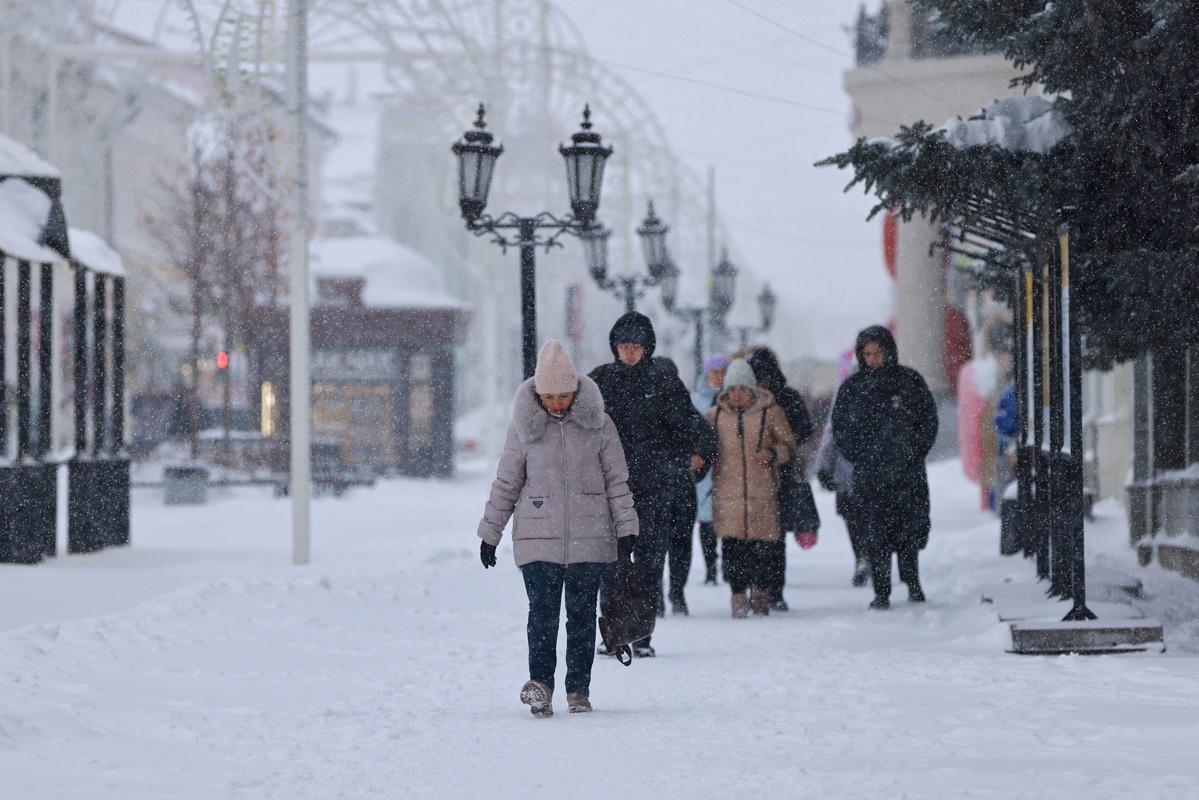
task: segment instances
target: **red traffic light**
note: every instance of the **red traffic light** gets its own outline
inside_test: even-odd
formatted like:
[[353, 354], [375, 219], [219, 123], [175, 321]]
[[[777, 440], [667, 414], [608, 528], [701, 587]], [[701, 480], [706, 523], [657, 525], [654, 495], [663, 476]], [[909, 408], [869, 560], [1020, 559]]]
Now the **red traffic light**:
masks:
[[216, 355], [216, 366], [220, 369], [227, 369], [229, 362], [228, 352], [222, 351]]

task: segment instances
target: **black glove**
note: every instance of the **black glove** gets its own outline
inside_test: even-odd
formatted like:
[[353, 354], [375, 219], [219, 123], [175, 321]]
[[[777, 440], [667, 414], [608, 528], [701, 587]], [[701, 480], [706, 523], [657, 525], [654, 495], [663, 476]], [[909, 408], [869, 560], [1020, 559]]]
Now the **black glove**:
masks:
[[837, 491], [834, 471], [822, 469], [817, 472], [818, 481], [823, 488], [828, 491]]
[[497, 562], [496, 555], [496, 547], [483, 540], [480, 545], [480, 559], [485, 569], [496, 566]]
[[631, 562], [635, 544], [636, 536], [627, 536], [618, 538], [618, 561]]

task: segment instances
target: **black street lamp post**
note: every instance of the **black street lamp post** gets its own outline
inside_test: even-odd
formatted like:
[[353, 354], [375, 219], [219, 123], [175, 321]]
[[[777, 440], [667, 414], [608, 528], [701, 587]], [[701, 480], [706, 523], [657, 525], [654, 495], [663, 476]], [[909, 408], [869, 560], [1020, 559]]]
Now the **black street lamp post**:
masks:
[[722, 252], [721, 258], [712, 271], [709, 289], [709, 308], [714, 329], [720, 332], [725, 332], [727, 315], [735, 300], [735, 289], [736, 279], [739, 271], [729, 259], [727, 249]]
[[647, 216], [637, 232], [641, 238], [647, 266], [647, 275], [634, 274], [608, 277], [607, 241], [611, 233], [601, 226], [593, 226], [582, 234], [585, 262], [591, 277], [601, 289], [613, 292], [624, 300], [626, 312], [636, 311], [636, 300], [644, 296], [646, 290], [662, 282], [668, 270], [672, 268], [666, 246], [666, 235], [669, 229], [655, 214], [651, 200], [648, 206]]
[[509, 247], [519, 247], [521, 255], [521, 330], [523, 375], [527, 379], [534, 374], [537, 351], [535, 291], [535, 249], [540, 245], [548, 250], [560, 245], [559, 238], [565, 233], [583, 237], [595, 229], [594, 220], [599, 205], [604, 166], [613, 149], [602, 145], [601, 136], [591, 130], [589, 106], [585, 107], [580, 131], [572, 135], [572, 144], [558, 147], [565, 161], [572, 214], [560, 219], [546, 211], [531, 217], [522, 217], [508, 211], [493, 219], [484, 213], [495, 164], [504, 148], [493, 143], [493, 134], [486, 131], [485, 110], [481, 103], [474, 129], [468, 130], [460, 141], [453, 144], [452, 149], [458, 159], [460, 209], [468, 230], [478, 236], [488, 236], [505, 251]]

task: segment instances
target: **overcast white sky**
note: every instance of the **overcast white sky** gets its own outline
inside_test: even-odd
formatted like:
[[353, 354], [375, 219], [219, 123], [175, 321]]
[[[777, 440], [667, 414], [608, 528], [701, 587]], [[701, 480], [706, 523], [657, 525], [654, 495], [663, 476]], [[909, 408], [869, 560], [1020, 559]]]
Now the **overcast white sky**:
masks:
[[880, 221], [864, 221], [872, 202], [858, 190], [843, 194], [849, 173], [829, 168], [814, 169], [812, 163], [850, 145], [851, 104], [842, 87], [842, 73], [852, 66], [852, 48], [846, 28], [858, 14], [859, 0], [655, 0], [651, 4], [638, 0], [555, 0], [580, 29], [593, 56], [620, 70], [648, 100], [667, 130], [676, 153], [702, 175], [709, 164], [716, 166], [718, 205], [747, 267], [768, 280], [781, 297], [782, 333], [788, 334], [791, 354], [811, 353], [829, 357], [849, 346], [857, 329], [886, 319], [891, 313], [891, 282], [882, 265]]

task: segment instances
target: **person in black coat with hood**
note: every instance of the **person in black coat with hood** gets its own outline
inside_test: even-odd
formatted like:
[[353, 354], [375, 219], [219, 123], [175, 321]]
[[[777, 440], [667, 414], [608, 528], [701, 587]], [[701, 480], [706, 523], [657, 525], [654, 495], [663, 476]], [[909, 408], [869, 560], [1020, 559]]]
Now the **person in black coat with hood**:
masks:
[[[664, 566], [670, 532], [675, 518], [674, 507], [681, 486], [691, 487], [690, 472], [703, 470], [715, 457], [716, 443], [714, 434], [695, 409], [674, 365], [653, 358], [657, 338], [650, 320], [638, 312], [628, 312], [617, 320], [608, 336], [614, 360], [595, 368], [589, 375], [599, 387], [607, 412], [615, 425], [625, 452], [630, 481], [641, 528], [633, 553], [638, 570], [651, 597], [661, 598]], [[641, 657], [655, 655], [648, 638], [633, 645], [634, 654]]]
[[927, 544], [930, 527], [930, 503], [925, 460], [937, 436], [938, 422], [935, 401], [923, 377], [916, 370], [899, 364], [894, 337], [885, 327], [873, 326], [858, 334], [855, 351], [861, 369], [845, 381], [838, 392], [832, 416], [833, 437], [839, 450], [853, 465], [855, 494], [860, 504], [875, 596], [870, 608], [889, 609], [891, 588], [891, 554], [897, 555], [900, 580], [908, 585], [909, 601], [922, 603], [925, 599], [918, 575], [918, 554]]
[[[813, 428], [804, 399], [798, 391], [788, 385], [775, 353], [770, 348], [762, 347], [753, 351], [746, 359], [759, 385], [769, 390], [784, 413], [798, 444], [802, 445], [811, 436]], [[783, 593], [786, 577], [786, 536], [771, 544], [771, 560], [769, 570], [771, 580], [770, 591], [770, 609], [774, 611], [788, 611]], [[792, 459], [779, 467], [779, 482], [788, 481], [806, 480], [802, 473], [803, 465], [800, 459]], [[780, 521], [784, 532], [797, 533], [805, 532], [793, 512], [794, 508], [781, 508], [782, 515]]]

